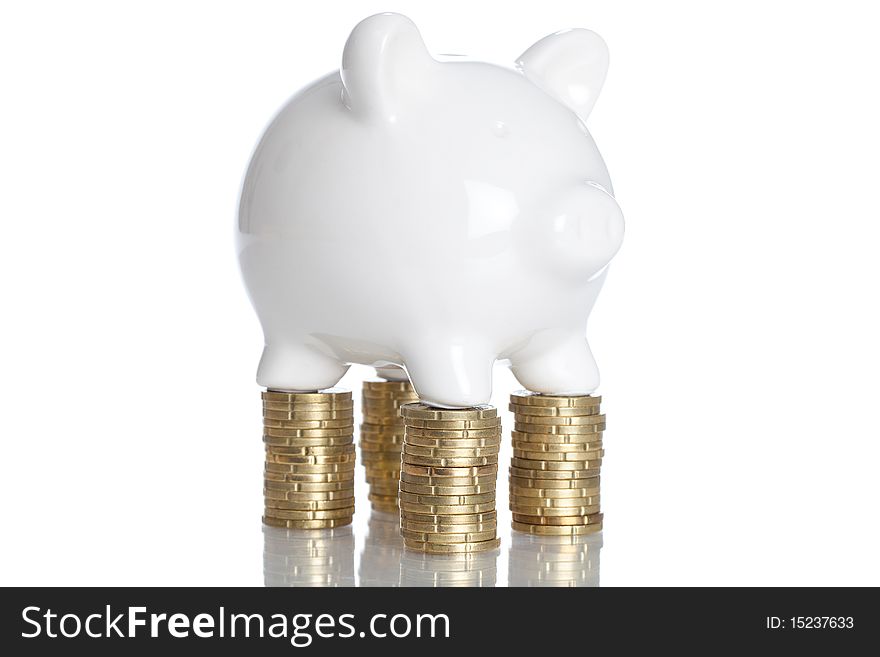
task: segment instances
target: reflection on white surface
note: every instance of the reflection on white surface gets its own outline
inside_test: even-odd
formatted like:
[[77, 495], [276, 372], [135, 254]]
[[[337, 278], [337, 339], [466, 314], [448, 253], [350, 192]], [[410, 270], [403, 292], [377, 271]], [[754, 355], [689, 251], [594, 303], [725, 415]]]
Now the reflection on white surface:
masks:
[[399, 577], [401, 558], [404, 550], [402, 538], [399, 533], [399, 515], [372, 511], [368, 524], [368, 530], [360, 557], [359, 570], [359, 585], [363, 587], [399, 587]]
[[466, 587], [495, 586], [497, 578], [497, 561], [499, 550], [468, 555], [433, 555], [405, 549], [399, 533], [399, 519], [397, 515], [373, 512], [369, 521], [368, 530], [360, 560], [359, 575], [361, 586], [440, 587], [462, 586]]
[[265, 587], [355, 587], [354, 548], [354, 537], [351, 526], [322, 530], [291, 530], [263, 525], [264, 547], [263, 558]]
[[582, 536], [536, 536], [514, 531], [511, 537], [508, 566], [508, 586], [514, 587], [599, 587], [600, 553], [603, 542], [601, 533]]
[[[398, 515], [373, 511], [370, 516], [358, 566], [358, 585], [366, 587], [492, 587], [497, 585], [497, 566], [500, 550], [466, 555], [433, 555], [405, 549], [399, 533]], [[290, 530], [263, 526], [264, 544], [263, 560], [265, 586], [270, 587], [355, 587], [355, 538], [351, 526], [325, 530]], [[584, 536], [536, 536], [514, 531], [505, 540], [508, 546], [508, 587], [599, 587], [600, 553], [603, 544], [602, 533]]]

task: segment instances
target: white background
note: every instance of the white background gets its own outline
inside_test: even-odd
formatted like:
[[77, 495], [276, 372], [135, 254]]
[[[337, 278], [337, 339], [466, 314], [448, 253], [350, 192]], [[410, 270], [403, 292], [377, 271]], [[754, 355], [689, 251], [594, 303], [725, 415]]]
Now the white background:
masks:
[[[608, 424], [602, 498], [606, 519], [601, 577], [603, 585], [880, 585], [880, 412], [880, 301], [880, 199], [880, 110], [878, 22], [868, 3], [838, 2], [403, 1], [18, 3], [0, 9], [0, 191], [2, 223], [0, 357], [1, 584], [262, 584], [260, 400], [254, 376], [263, 338], [239, 278], [232, 238], [240, 181], [255, 141], [274, 112], [299, 87], [338, 66], [345, 37], [359, 19], [382, 10], [406, 12], [420, 27], [429, 49], [510, 63], [536, 39], [564, 27], [586, 26], [604, 35], [611, 52], [610, 75], [588, 124], [606, 159], [627, 223], [627, 237], [593, 314], [589, 335], [601, 369]], [[494, 402], [502, 408], [515, 383], [507, 371], [497, 370]], [[368, 514], [361, 499], [355, 526], [359, 551]], [[368, 369], [355, 367], [343, 382], [357, 391]], [[506, 583], [507, 533], [498, 562], [498, 584]], [[503, 482], [498, 508], [507, 507]]]

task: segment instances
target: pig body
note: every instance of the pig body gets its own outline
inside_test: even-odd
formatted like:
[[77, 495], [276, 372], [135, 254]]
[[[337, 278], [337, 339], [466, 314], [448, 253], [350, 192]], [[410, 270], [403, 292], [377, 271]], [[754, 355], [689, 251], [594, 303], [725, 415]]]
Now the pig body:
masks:
[[293, 97], [268, 127], [253, 156], [242, 190], [238, 226], [239, 257], [247, 289], [263, 326], [266, 344], [257, 375], [260, 385], [279, 390], [315, 390], [334, 386], [353, 362], [372, 365], [390, 377], [408, 375], [421, 399], [436, 406], [466, 407], [489, 402], [493, 362], [506, 359], [520, 383], [534, 392], [589, 393], [598, 385], [598, 371], [584, 336], [587, 318], [604, 279], [605, 267], [621, 244], [623, 225], [605, 166], [584, 123], [604, 77], [607, 58], [602, 41], [590, 31], [572, 31], [551, 36], [527, 50], [514, 69], [455, 59], [440, 62], [429, 56], [414, 25], [404, 17], [388, 13], [362, 21], [347, 42], [341, 71], [325, 76]]

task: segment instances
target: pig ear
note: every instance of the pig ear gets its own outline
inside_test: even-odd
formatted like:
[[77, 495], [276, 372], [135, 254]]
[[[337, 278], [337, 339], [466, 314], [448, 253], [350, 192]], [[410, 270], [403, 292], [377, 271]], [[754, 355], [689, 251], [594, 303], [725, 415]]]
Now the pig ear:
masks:
[[609, 56], [606, 44], [598, 34], [586, 29], [573, 29], [555, 33], [540, 40], [523, 53], [517, 61], [517, 65], [525, 77], [574, 111], [582, 120], [586, 120], [598, 96], [606, 76]]
[[428, 53], [417, 28], [411, 20], [399, 14], [385, 13], [366, 18], [356, 26], [347, 40], [343, 54], [341, 70], [344, 103], [353, 111], [382, 118], [392, 122], [396, 120], [401, 110], [413, 96], [419, 95], [426, 71], [437, 63]]

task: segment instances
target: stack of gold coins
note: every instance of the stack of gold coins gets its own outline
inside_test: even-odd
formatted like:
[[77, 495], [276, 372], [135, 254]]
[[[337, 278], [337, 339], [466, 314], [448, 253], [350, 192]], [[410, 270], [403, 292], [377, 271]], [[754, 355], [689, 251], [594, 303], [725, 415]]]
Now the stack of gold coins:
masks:
[[264, 524], [293, 529], [321, 529], [339, 527], [350, 523], [354, 512], [354, 482], [355, 450], [353, 442], [353, 409], [351, 393], [347, 391], [330, 390], [316, 393], [293, 393], [269, 391], [262, 393], [266, 455], [264, 478]]
[[400, 501], [401, 535], [407, 548], [441, 554], [463, 554], [491, 550], [499, 546], [501, 540], [496, 537], [497, 521], [495, 499], [498, 455], [501, 437], [501, 424], [496, 409], [488, 406], [456, 410], [444, 410], [416, 403], [402, 406], [401, 412], [405, 425], [405, 437], [401, 456]]
[[320, 530], [292, 530], [264, 525], [264, 579], [266, 587], [355, 587], [354, 554], [354, 538], [351, 526]]
[[360, 440], [361, 460], [366, 470], [366, 479], [370, 486], [369, 498], [373, 508], [379, 511], [398, 514], [398, 487], [400, 471], [400, 457], [404, 434], [404, 424], [399, 412], [401, 405], [417, 401], [418, 397], [409, 382], [384, 381], [365, 381], [363, 387], [363, 422], [360, 427]]
[[602, 439], [606, 417], [600, 413], [601, 397], [583, 396], [541, 395], [525, 391], [511, 394], [510, 410], [514, 413], [514, 430], [512, 434], [513, 455], [509, 472], [510, 504], [514, 529], [540, 535], [572, 535], [593, 533], [602, 530], [602, 516], [599, 505], [600, 468], [604, 454]]
[[509, 554], [508, 569], [509, 575], [507, 584], [511, 587], [598, 587], [600, 566], [599, 556], [602, 545], [602, 534], [555, 536], [542, 536], [513, 532]]

